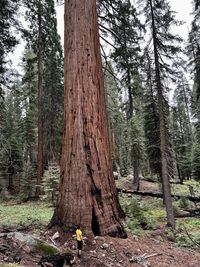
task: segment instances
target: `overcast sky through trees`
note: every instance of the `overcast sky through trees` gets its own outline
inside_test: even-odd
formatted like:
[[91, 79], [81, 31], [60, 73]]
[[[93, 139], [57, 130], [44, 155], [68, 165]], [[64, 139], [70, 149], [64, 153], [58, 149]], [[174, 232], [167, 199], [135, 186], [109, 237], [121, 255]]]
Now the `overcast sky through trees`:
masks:
[[[178, 32], [177, 33], [181, 35], [181, 37], [185, 39], [186, 42], [188, 36], [188, 32], [190, 28], [190, 24], [192, 19], [192, 16], [190, 15], [192, 11], [192, 7], [191, 0], [170, 0], [170, 3], [173, 11], [177, 12], [176, 17], [179, 21], [180, 20], [187, 22], [181, 26], [177, 27], [178, 28]], [[61, 37], [62, 44], [63, 46], [64, 34], [64, 6], [63, 4], [61, 5], [57, 5], [56, 8], [58, 23], [58, 33], [59, 33]], [[10, 59], [13, 63], [14, 68], [18, 68], [19, 61], [24, 49], [24, 45], [22, 41], [21, 42], [18, 46], [15, 51], [15, 53], [10, 55]]]

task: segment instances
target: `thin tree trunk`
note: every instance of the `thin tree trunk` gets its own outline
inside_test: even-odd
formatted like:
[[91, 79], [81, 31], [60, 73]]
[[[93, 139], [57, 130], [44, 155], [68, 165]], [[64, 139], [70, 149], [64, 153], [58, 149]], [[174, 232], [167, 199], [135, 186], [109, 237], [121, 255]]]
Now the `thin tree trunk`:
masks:
[[183, 88], [184, 98], [185, 106], [187, 117], [188, 126], [190, 133], [191, 137], [191, 141], [194, 142], [194, 138], [193, 134], [191, 121], [190, 119], [190, 115], [188, 103], [189, 100], [188, 100], [185, 89], [184, 80], [183, 82]]
[[180, 184], [183, 184], [184, 179], [180, 170], [180, 169], [178, 161], [178, 157], [176, 153], [175, 154], [176, 158], [176, 162], [178, 175], [180, 182]]
[[154, 50], [154, 56], [155, 64], [157, 89], [158, 103], [159, 112], [160, 130], [161, 153], [162, 171], [162, 179], [164, 196], [167, 215], [167, 223], [170, 227], [174, 228], [175, 227], [175, 223], [173, 210], [171, 194], [171, 190], [169, 180], [169, 175], [167, 153], [167, 140], [166, 140], [168, 133], [167, 133], [165, 117], [165, 105], [162, 91], [162, 87], [160, 75], [160, 68], [158, 56], [157, 43], [157, 37], [154, 19], [154, 15], [152, 3], [152, 0], [150, 0], [151, 9], [152, 23], [153, 38]]
[[56, 163], [57, 159], [56, 161], [56, 148], [55, 133], [55, 115], [53, 114], [51, 114], [51, 122], [50, 137], [50, 163], [52, 164]]
[[129, 105], [127, 113], [127, 118], [129, 121], [132, 117], [133, 115], [133, 98], [132, 91], [131, 82], [130, 71], [129, 68], [127, 72], [128, 78], [128, 93], [129, 101]]
[[38, 156], [37, 171], [36, 192], [36, 196], [39, 197], [42, 193], [41, 184], [42, 186], [42, 179], [44, 171], [44, 142], [43, 137], [44, 133], [43, 124], [43, 107], [42, 109], [43, 101], [43, 64], [42, 37], [42, 27], [41, 8], [41, 4], [39, 1], [38, 20], [39, 27], [38, 46]]
[[133, 167], [134, 175], [133, 186], [136, 191], [139, 191], [140, 184], [139, 169], [139, 153], [136, 153], [134, 160]]
[[121, 220], [125, 216], [119, 204], [117, 192], [112, 171], [112, 163], [109, 149], [108, 132], [108, 125], [106, 111], [106, 105], [101, 62], [99, 38], [96, 8], [96, 0], [65, 0], [65, 91], [64, 114], [64, 136], [63, 140], [61, 164], [60, 195], [56, 209], [50, 225], [59, 224], [65, 230], [73, 229], [79, 224], [81, 224], [85, 232], [92, 232], [96, 235], [108, 235], [126, 237]]

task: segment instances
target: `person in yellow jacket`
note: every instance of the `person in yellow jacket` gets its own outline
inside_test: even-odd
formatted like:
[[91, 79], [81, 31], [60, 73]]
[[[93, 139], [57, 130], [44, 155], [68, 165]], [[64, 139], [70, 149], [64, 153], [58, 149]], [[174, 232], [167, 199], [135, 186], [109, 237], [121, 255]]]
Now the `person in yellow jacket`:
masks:
[[83, 244], [83, 239], [82, 232], [80, 228], [80, 225], [79, 225], [76, 230], [76, 237], [77, 243], [78, 253], [78, 257], [81, 257], [81, 255]]

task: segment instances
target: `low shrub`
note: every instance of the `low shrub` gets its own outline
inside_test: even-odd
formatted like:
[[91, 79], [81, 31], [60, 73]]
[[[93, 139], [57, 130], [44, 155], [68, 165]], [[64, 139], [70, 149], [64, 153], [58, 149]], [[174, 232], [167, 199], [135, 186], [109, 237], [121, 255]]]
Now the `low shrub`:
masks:
[[45, 195], [46, 200], [51, 203], [52, 203], [54, 207], [56, 204], [57, 198], [58, 186], [60, 174], [60, 169], [58, 165], [53, 165], [49, 166], [48, 170], [45, 171], [44, 176], [44, 181], [43, 183]]
[[121, 203], [122, 207], [126, 214], [128, 218], [126, 225], [127, 228], [132, 231], [136, 234], [135, 231], [141, 230], [139, 231], [146, 230], [155, 229], [156, 227], [156, 221], [152, 218], [150, 218], [147, 216], [145, 214], [146, 211], [145, 206], [141, 206], [139, 202], [136, 198], [129, 198], [123, 197], [125, 198], [121, 199]]
[[195, 207], [194, 203], [191, 201], [186, 197], [181, 197], [178, 202], [178, 206], [182, 209], [191, 209]]

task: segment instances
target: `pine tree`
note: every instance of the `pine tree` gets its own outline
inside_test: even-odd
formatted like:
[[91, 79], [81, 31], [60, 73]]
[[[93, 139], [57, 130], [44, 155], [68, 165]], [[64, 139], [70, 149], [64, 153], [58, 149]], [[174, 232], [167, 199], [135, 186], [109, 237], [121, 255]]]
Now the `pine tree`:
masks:
[[200, 1], [198, 0], [193, 0], [194, 10], [193, 12], [194, 18], [192, 22], [192, 26], [191, 30], [189, 34], [189, 40], [188, 51], [190, 55], [191, 63], [193, 63], [194, 69], [193, 71], [194, 75], [194, 80], [196, 93], [197, 99], [198, 101], [200, 94], [200, 44], [200, 27], [199, 29], [200, 21]]
[[129, 164], [129, 160], [127, 156], [128, 154], [127, 152], [128, 148], [126, 142], [127, 138], [124, 138], [125, 133], [126, 129], [126, 119], [124, 114], [121, 109], [121, 105], [123, 105], [121, 98], [121, 95], [119, 91], [118, 84], [115, 78], [116, 76], [113, 68], [111, 62], [107, 62], [105, 67], [104, 76], [105, 88], [107, 99], [107, 107], [109, 123], [110, 135], [110, 143], [112, 156], [113, 166], [114, 171], [117, 171], [119, 175], [123, 175], [128, 174]]
[[23, 69], [23, 74], [21, 84], [21, 88], [20, 92], [21, 96], [21, 109], [23, 110], [22, 127], [23, 149], [23, 171], [21, 176], [20, 185], [20, 194], [23, 200], [27, 200], [34, 196], [36, 183], [35, 178], [37, 174], [36, 172], [37, 154], [37, 140], [36, 136], [37, 120], [37, 67], [36, 56], [33, 52], [28, 45], [26, 45], [21, 65]]
[[190, 89], [187, 82], [185, 78], [181, 75], [180, 79], [177, 82], [177, 86], [174, 92], [172, 115], [172, 128], [173, 146], [176, 154], [177, 166], [180, 182], [183, 183], [184, 179], [191, 177], [191, 154], [193, 139], [193, 135], [192, 126], [190, 120], [189, 100], [191, 102], [191, 94]]
[[1, 107], [3, 99], [3, 84], [5, 87], [5, 83], [10, 78], [5, 76], [5, 71], [6, 73], [7, 69], [5, 65], [6, 61], [6, 57], [9, 52], [13, 50], [13, 49], [17, 43], [17, 40], [11, 28], [17, 25], [17, 21], [16, 16], [19, 5], [19, 1], [17, 0], [1, 0], [0, 5], [0, 38], [1, 42], [0, 51], [0, 113], [1, 111]]
[[193, 67], [192, 72], [193, 75], [194, 73], [194, 82], [192, 96], [192, 112], [195, 119], [194, 128], [195, 128], [194, 135], [194, 140], [192, 156], [192, 163], [193, 173], [195, 177], [199, 179], [199, 165], [200, 167], [199, 160], [200, 154], [199, 145], [198, 145], [200, 141], [200, 44], [199, 46], [200, 40], [200, 30], [199, 26], [200, 20], [200, 1], [198, 0], [194, 0], [193, 3], [194, 7], [194, 11], [193, 12], [194, 18], [192, 24], [192, 28], [189, 35], [189, 41], [188, 50], [190, 57], [191, 63]]
[[151, 57], [150, 57], [148, 52], [146, 48], [145, 50], [145, 54], [144, 55], [146, 59], [146, 63], [144, 66], [144, 70], [146, 74], [145, 90], [144, 103], [144, 130], [146, 142], [145, 143], [146, 150], [147, 156], [149, 163], [150, 170], [152, 174], [157, 174], [161, 182], [162, 181], [161, 164], [160, 141], [159, 119], [158, 108], [157, 100], [155, 91], [154, 74]]
[[30, 24], [28, 34], [28, 40], [36, 56], [37, 60], [37, 92], [38, 96], [37, 100], [38, 114], [38, 145], [37, 168], [37, 179], [36, 192], [36, 196], [39, 196], [42, 192], [41, 186], [42, 182], [42, 179], [44, 171], [44, 117], [43, 104], [44, 96], [43, 81], [44, 61], [43, 63], [44, 57], [44, 46], [45, 40], [44, 29], [44, 25], [43, 10], [44, 12], [43, 0], [32, 1], [28, 1], [24, 0], [27, 9], [26, 14], [26, 18]]
[[115, 62], [118, 71], [121, 73], [122, 77], [120, 78], [121, 82], [121, 86], [125, 87], [125, 93], [128, 99], [127, 104], [127, 109], [126, 111], [127, 115], [127, 119], [131, 119], [133, 115], [134, 109], [134, 96], [138, 94], [138, 89], [139, 85], [138, 83], [140, 59], [140, 48], [139, 43], [141, 40], [141, 32], [142, 26], [138, 18], [138, 15], [135, 9], [129, 0], [119, 1], [118, 2], [115, 7], [115, 10], [119, 15], [113, 19], [112, 23], [110, 23], [111, 30], [116, 34], [113, 36], [115, 48], [111, 55]]
[[151, 34], [153, 45], [154, 64], [155, 72], [155, 86], [157, 94], [158, 108], [159, 119], [160, 139], [161, 162], [162, 170], [162, 183], [163, 187], [164, 199], [165, 204], [167, 213], [167, 221], [168, 225], [174, 228], [175, 224], [172, 205], [170, 185], [169, 181], [171, 174], [171, 158], [172, 158], [170, 141], [169, 138], [168, 121], [167, 117], [169, 112], [168, 111], [168, 104], [165, 98], [165, 85], [163, 81], [170, 75], [173, 80], [173, 76], [176, 71], [169, 64], [169, 60], [173, 60], [174, 65], [178, 66], [174, 60], [174, 58], [181, 49], [176, 43], [182, 41], [179, 37], [174, 35], [170, 33], [170, 29], [172, 25], [178, 25], [178, 22], [174, 20], [174, 15], [170, 8], [170, 6], [168, 2], [164, 0], [147, 0], [146, 3], [145, 10], [147, 21], [151, 26]]
[[[57, 26], [56, 17], [53, 0], [48, 0], [28, 1], [24, 0], [27, 8], [27, 19], [30, 25], [30, 30], [27, 36], [29, 42], [36, 56], [37, 64], [37, 80], [38, 96], [37, 100], [38, 106], [38, 152], [37, 175], [37, 184], [36, 195], [41, 195], [41, 187], [45, 164], [47, 165], [49, 161], [59, 161], [61, 132], [61, 120], [62, 115], [63, 77], [62, 49], [60, 43], [60, 38], [57, 32]], [[58, 140], [58, 146], [55, 145]]]
[[0, 156], [1, 166], [0, 171], [1, 175], [3, 184], [3, 196], [6, 189], [11, 193], [15, 193], [19, 191], [20, 187], [20, 175], [22, 171], [23, 165], [23, 146], [22, 127], [22, 123], [20, 101], [20, 96], [18, 92], [19, 88], [19, 83], [20, 82], [16, 81], [13, 86], [11, 92], [6, 96], [5, 101], [5, 113], [6, 115], [4, 120], [2, 123], [0, 146]]
[[22, 91], [22, 106], [24, 110], [23, 126], [24, 154], [24, 159], [25, 163], [29, 163], [32, 165], [36, 165], [36, 137], [37, 115], [37, 78], [37, 70], [36, 57], [32, 50], [27, 47], [24, 53], [22, 65], [24, 74], [22, 77], [22, 85], [21, 83]]
[[46, 20], [45, 27], [45, 36], [47, 37], [45, 43], [44, 75], [44, 93], [45, 97], [44, 102], [45, 107], [44, 108], [44, 125], [45, 131], [44, 133], [46, 142], [45, 143], [46, 150], [45, 148], [46, 161], [50, 163], [58, 163], [60, 159], [61, 142], [62, 130], [63, 108], [64, 87], [63, 82], [63, 54], [60, 37], [57, 32], [57, 23], [55, 9], [53, 0], [46, 0], [44, 4], [44, 16]]
[[[112, 12], [103, 9], [101, 13], [105, 13], [104, 17], [100, 17], [102, 24], [100, 24], [100, 29], [105, 31], [105, 34], [109, 33], [113, 41], [113, 52], [111, 52], [111, 57], [118, 72], [120, 79], [119, 87], [121, 88], [121, 93], [123, 96], [123, 109], [124, 117], [126, 120], [123, 129], [124, 129], [122, 135], [124, 140], [121, 151], [123, 155], [123, 167], [125, 175], [129, 173], [132, 168], [135, 175], [134, 174], [134, 179], [136, 181], [136, 188], [139, 184], [138, 182], [140, 167], [140, 162], [139, 158], [142, 153], [140, 150], [141, 148], [141, 141], [133, 131], [133, 127], [138, 133], [139, 129], [135, 123], [136, 123], [140, 107], [139, 102], [140, 104], [139, 98], [142, 90], [139, 72], [140, 60], [140, 47], [139, 43], [142, 38], [141, 36], [142, 26], [138, 18], [138, 15], [136, 10], [129, 0], [125, 0], [121, 1], [113, 1], [111, 5]], [[106, 25], [108, 26], [109, 30], [107, 30]]]

